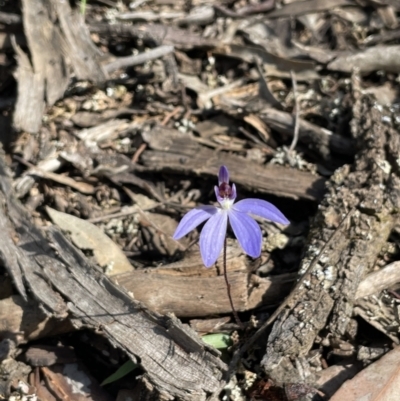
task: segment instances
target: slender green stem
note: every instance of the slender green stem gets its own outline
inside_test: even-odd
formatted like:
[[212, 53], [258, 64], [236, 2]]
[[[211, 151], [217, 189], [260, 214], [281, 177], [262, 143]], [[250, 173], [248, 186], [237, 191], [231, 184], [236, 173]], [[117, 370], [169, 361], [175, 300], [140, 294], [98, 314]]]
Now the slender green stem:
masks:
[[227, 251], [227, 240], [225, 236], [223, 251], [223, 263], [224, 275], [227, 288], [227, 292], [231, 308], [235, 319], [237, 324], [238, 324], [241, 329], [244, 329], [244, 326], [240, 319], [236, 310], [234, 306], [232, 298], [230, 289], [231, 289], [230, 283], [229, 283], [227, 275], [227, 262], [226, 264], [227, 259], [226, 255]]
[[80, 7], [80, 11], [82, 15], [85, 15], [86, 9], [86, 0], [81, 0]]

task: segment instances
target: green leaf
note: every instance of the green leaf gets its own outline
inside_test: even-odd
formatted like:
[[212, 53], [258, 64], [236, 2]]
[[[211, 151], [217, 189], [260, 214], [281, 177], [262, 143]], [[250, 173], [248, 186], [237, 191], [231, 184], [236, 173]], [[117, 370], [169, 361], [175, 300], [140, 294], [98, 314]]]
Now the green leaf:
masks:
[[118, 380], [130, 373], [132, 371], [136, 369], [139, 365], [130, 360], [128, 360], [128, 361], [118, 368], [117, 371], [112, 374], [104, 380], [101, 384], [101, 386], [103, 386], [107, 384], [109, 384]]
[[222, 333], [217, 333], [213, 334], [209, 334], [202, 337], [202, 339], [205, 343], [214, 347], [214, 348], [221, 349], [226, 349], [230, 346], [232, 345], [232, 341], [230, 335]]

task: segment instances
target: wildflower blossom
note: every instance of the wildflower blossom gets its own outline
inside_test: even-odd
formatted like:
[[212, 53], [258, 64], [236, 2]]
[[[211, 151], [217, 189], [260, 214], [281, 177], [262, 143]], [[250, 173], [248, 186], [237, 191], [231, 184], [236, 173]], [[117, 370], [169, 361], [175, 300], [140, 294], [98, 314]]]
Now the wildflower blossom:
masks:
[[228, 221], [240, 245], [245, 253], [252, 257], [259, 257], [261, 253], [262, 235], [260, 227], [251, 215], [258, 216], [280, 224], [290, 224], [286, 218], [275, 206], [268, 202], [263, 200], [250, 198], [234, 203], [237, 195], [235, 184], [229, 185], [229, 174], [226, 166], [221, 166], [219, 171], [218, 180], [218, 186], [215, 186], [215, 194], [220, 207], [207, 205], [197, 207], [190, 211], [183, 217], [174, 234], [173, 238], [177, 240], [183, 237], [202, 223], [208, 220], [202, 230], [200, 237], [200, 251], [205, 266], [210, 267], [215, 263], [223, 248], [228, 224]]

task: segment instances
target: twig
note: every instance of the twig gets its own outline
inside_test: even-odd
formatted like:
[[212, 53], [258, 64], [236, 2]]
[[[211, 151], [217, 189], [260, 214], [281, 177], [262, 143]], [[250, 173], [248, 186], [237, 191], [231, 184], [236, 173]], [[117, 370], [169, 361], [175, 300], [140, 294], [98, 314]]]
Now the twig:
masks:
[[31, 169], [26, 173], [32, 176], [32, 175], [53, 181], [63, 185], [68, 186], [84, 194], [90, 195], [94, 194], [95, 190], [94, 186], [88, 183], [83, 181], [79, 182], [68, 176], [66, 176], [43, 170], [39, 167], [34, 165], [28, 161], [14, 154], [14, 159]]
[[290, 71], [292, 82], [293, 93], [295, 105], [294, 108], [295, 108], [294, 125], [294, 133], [291, 144], [289, 150], [289, 151], [293, 151], [295, 148], [297, 144], [299, 135], [299, 125], [300, 127], [299, 112], [300, 108], [297, 93], [297, 84], [294, 72], [293, 70]]
[[[126, 210], [97, 217], [88, 220], [89, 222], [94, 224], [113, 219], [126, 217], [135, 214], [140, 213], [135, 204]], [[161, 203], [158, 203], [148, 208], [142, 209], [144, 211], [149, 211], [161, 205]]]
[[177, 106], [170, 112], [165, 116], [161, 123], [162, 126], [166, 126], [170, 119], [174, 117], [179, 113], [183, 111], [183, 109], [181, 106]]
[[131, 159], [132, 163], [136, 164], [138, 161], [140, 156], [145, 150], [147, 146], [147, 144], [146, 143], [142, 143], [138, 148]]
[[112, 62], [109, 63], [104, 66], [105, 71], [109, 74], [119, 69], [133, 66], [142, 64], [159, 58], [169, 54], [174, 51], [174, 46], [168, 45], [163, 45], [158, 47], [142, 53], [135, 55], [125, 57], [121, 57]]

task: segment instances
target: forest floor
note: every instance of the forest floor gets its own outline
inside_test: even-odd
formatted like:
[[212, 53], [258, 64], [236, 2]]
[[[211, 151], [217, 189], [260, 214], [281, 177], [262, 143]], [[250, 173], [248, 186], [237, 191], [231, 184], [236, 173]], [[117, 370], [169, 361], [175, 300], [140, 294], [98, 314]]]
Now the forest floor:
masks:
[[[83, 2], [52, 0], [5, 0], [0, 7], [0, 202], [0, 399], [21, 400], [261, 400], [284, 401], [321, 400], [390, 400], [400, 386], [400, 160], [400, 3], [395, 0], [133, 0], [88, 0]], [[261, 257], [249, 258], [228, 226], [225, 267], [221, 256], [215, 265], [205, 268], [199, 245], [201, 225], [177, 241], [172, 237], [184, 214], [202, 205], [217, 205], [214, 191], [220, 166], [226, 166], [237, 191], [237, 201], [254, 197], [273, 203], [291, 222], [285, 225], [255, 217], [262, 233]]]

